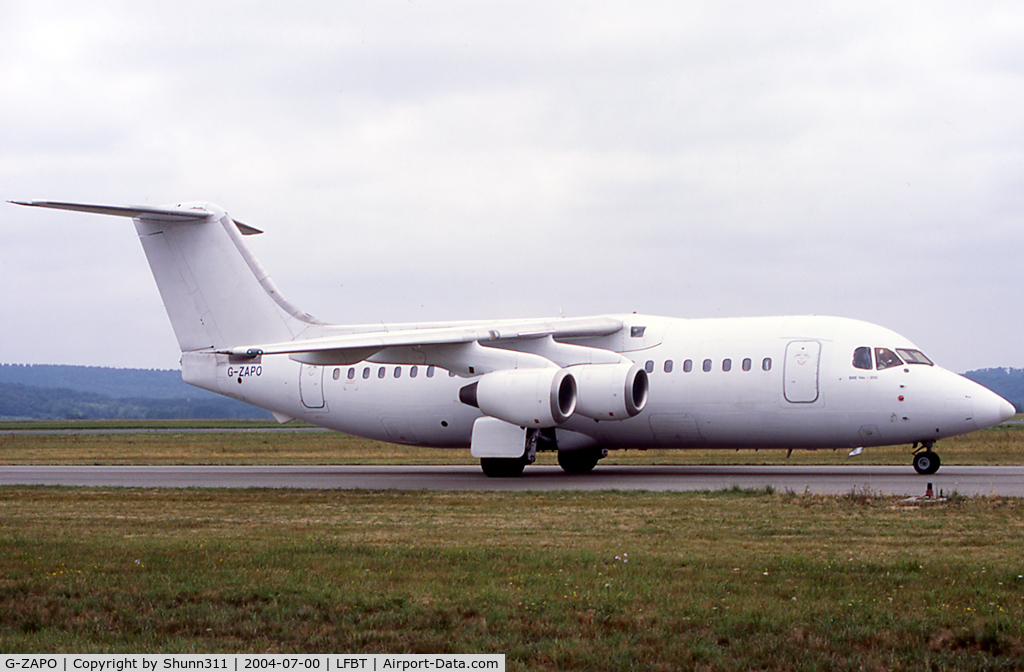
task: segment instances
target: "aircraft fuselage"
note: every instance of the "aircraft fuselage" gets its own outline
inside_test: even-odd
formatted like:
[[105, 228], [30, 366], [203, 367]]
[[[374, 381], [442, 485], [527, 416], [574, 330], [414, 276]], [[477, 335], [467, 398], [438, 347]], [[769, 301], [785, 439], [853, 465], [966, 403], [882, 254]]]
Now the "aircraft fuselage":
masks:
[[[849, 448], [933, 441], [997, 424], [1006, 413], [1006, 402], [978, 384], [930, 363], [894, 362], [879, 370], [875, 350], [920, 352], [912, 342], [886, 328], [852, 319], [813, 316], [711, 319], [682, 319], [619, 314], [626, 327], [611, 336], [571, 340], [573, 344], [612, 350], [644, 366], [649, 376], [649, 401], [641, 413], [625, 420], [601, 421], [573, 416], [556, 428], [560, 445], [610, 448]], [[233, 361], [226, 355], [188, 353], [183, 361], [185, 378], [190, 383], [318, 425], [381, 441], [433, 447], [467, 447], [480, 410], [460, 402], [459, 391], [475, 377], [454, 375], [439, 367], [366, 361], [346, 366], [315, 366], [292, 361], [285, 355], [264, 355], [257, 360]], [[870, 350], [870, 368], [855, 367], [854, 354], [859, 347]]]

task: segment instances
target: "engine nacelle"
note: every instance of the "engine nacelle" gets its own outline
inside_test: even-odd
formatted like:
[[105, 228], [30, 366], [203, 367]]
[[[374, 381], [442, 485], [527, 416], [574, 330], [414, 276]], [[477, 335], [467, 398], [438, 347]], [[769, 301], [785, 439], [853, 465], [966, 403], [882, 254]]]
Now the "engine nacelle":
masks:
[[574, 412], [577, 399], [577, 390], [575, 378], [567, 370], [552, 367], [532, 369], [510, 369], [491, 372], [484, 375], [476, 382], [461, 389], [459, 397], [462, 402], [479, 408], [484, 414], [523, 427], [546, 428], [565, 422]]
[[641, 365], [626, 362], [619, 364], [600, 364], [580, 365], [568, 367], [577, 382], [577, 413], [596, 420], [623, 420], [641, 413], [647, 402], [649, 389], [649, 381], [647, 373]]

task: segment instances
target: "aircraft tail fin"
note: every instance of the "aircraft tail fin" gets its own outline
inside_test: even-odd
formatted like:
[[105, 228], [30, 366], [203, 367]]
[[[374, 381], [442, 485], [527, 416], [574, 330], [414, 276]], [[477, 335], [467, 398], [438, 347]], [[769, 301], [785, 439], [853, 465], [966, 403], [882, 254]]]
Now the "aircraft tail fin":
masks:
[[132, 217], [182, 352], [226, 348], [248, 343], [291, 341], [309, 326], [323, 324], [282, 297], [273, 281], [253, 254], [242, 236], [262, 232], [233, 219], [217, 206], [204, 203], [188, 203], [161, 207], [96, 205], [47, 201], [13, 202], [17, 204], [99, 214]]

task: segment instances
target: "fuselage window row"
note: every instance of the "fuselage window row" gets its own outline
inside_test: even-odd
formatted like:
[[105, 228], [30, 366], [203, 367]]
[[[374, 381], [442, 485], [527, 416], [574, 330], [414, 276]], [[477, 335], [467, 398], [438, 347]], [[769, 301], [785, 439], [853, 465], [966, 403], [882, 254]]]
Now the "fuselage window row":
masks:
[[[684, 373], [689, 373], [693, 371], [693, 359], [685, 359], [682, 364], [682, 369]], [[752, 370], [752, 358], [744, 358], [741, 363], [741, 367], [744, 372], [748, 372]], [[762, 360], [761, 369], [766, 372], [770, 371], [772, 367], [772, 359], [767, 357]], [[665, 360], [663, 367], [664, 373], [671, 373], [674, 369], [675, 365], [673, 360]], [[727, 358], [722, 360], [722, 372], [728, 372], [732, 370], [732, 359]], [[713, 360], [709, 359], [705, 359], [702, 363], [702, 370], [709, 373], [713, 368]], [[655, 368], [655, 362], [652, 360], [646, 360], [644, 368], [647, 373], [653, 373]]]
[[[665, 360], [663, 364], [663, 372], [668, 373], [673, 373], [675, 366], [674, 360]], [[689, 373], [693, 371], [693, 359], [685, 359], [682, 364], [683, 373]], [[746, 372], [752, 370], [752, 358], [743, 358], [741, 366], [742, 370]], [[728, 372], [732, 370], [732, 361], [729, 357], [722, 360], [722, 372]], [[772, 366], [772, 358], [763, 358], [761, 367], [763, 371], [770, 371]], [[702, 370], [709, 373], [713, 368], [713, 360], [705, 359], [702, 363]], [[409, 368], [408, 377], [417, 379], [419, 372], [419, 366], [414, 365]], [[356, 367], [349, 367], [346, 374], [346, 380], [353, 381], [356, 377]], [[655, 368], [655, 362], [651, 360], [646, 360], [644, 368], [646, 372], [653, 373]], [[385, 379], [387, 367], [378, 367], [377, 375], [378, 379]], [[426, 378], [434, 378], [435, 366], [431, 365], [426, 368]], [[393, 377], [398, 380], [402, 375], [402, 366], [396, 366], [393, 371]], [[364, 367], [361, 374], [363, 379], [369, 379], [371, 375], [371, 367]], [[335, 368], [332, 373], [332, 379], [339, 380], [341, 376], [341, 368]], [[454, 377], [456, 372], [448, 371], [449, 376]], [[928, 360], [923, 354], [918, 353], [921, 358]], [[891, 355], [891, 351], [879, 348], [875, 350], [885, 350]], [[855, 353], [855, 367], [858, 359]], [[858, 347], [858, 353], [863, 349]]]
[[[419, 373], [420, 366], [414, 365], [409, 368], [408, 375], [411, 378], [417, 378]], [[346, 377], [348, 381], [354, 380], [356, 376], [356, 367], [351, 367], [347, 369]], [[364, 367], [362, 371], [362, 379], [369, 379], [371, 374], [371, 367]], [[426, 374], [426, 378], [434, 378], [435, 367], [432, 365], [427, 367]], [[393, 375], [396, 379], [402, 377], [402, 366], [397, 366], [394, 370]], [[378, 370], [378, 378], [384, 379], [386, 373], [386, 367], [380, 367]], [[340, 380], [340, 368], [335, 368], [332, 375], [334, 380]], [[449, 375], [454, 375], [451, 371]]]

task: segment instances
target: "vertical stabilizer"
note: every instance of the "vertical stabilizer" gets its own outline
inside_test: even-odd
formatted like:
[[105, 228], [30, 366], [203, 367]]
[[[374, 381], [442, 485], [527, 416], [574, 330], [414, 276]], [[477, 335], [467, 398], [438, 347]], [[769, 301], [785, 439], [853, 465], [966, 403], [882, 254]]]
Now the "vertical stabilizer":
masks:
[[244, 344], [289, 341], [318, 321], [286, 301], [243, 239], [243, 233], [259, 233], [256, 229], [238, 223], [218, 207], [210, 204], [183, 204], [159, 207], [110, 206], [34, 201], [23, 205], [132, 217], [182, 352], [215, 348], [220, 349]]

